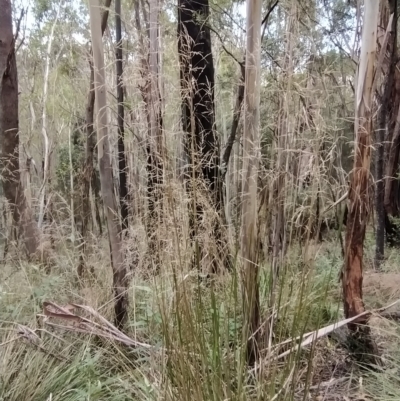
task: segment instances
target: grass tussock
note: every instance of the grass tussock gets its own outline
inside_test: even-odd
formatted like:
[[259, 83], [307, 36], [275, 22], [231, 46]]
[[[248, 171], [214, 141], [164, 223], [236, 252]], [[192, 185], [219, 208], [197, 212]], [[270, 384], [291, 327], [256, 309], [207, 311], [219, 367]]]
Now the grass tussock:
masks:
[[[57, 254], [57, 261], [49, 275], [41, 265], [28, 264], [16, 259], [7, 261], [0, 273], [0, 398], [6, 400], [199, 400], [288, 400], [315, 399], [334, 400], [334, 394], [357, 394], [362, 390], [355, 384], [360, 376], [358, 367], [349, 361], [348, 353], [336, 338], [328, 336], [302, 349], [295, 348], [290, 340], [337, 321], [342, 317], [339, 276], [342, 261], [339, 247], [332, 242], [309, 244], [306, 248], [292, 245], [279, 272], [278, 281], [273, 284], [270, 265], [265, 261], [260, 267], [261, 340], [259, 345], [261, 360], [255, 367], [247, 367], [242, 314], [243, 310], [239, 266], [235, 265], [233, 270], [210, 278], [190, 267], [190, 260], [183, 251], [178, 259], [171, 250], [181, 234], [171, 235], [160, 252], [164, 252], [162, 268], [154, 275], [133, 271], [129, 291], [129, 317], [125, 331], [128, 337], [146, 346], [130, 347], [87, 331], [68, 330], [47, 325], [43, 318], [43, 302], [50, 301], [62, 306], [74, 303], [90, 306], [109, 321], [113, 321], [112, 277], [107, 261], [105, 241], [91, 244], [91, 256], [86, 265], [94, 267], [94, 275], [83, 280], [78, 279], [75, 268], [76, 256], [65, 243]], [[370, 386], [361, 388], [365, 394], [378, 391], [389, 396], [372, 399], [395, 399], [395, 367], [398, 360], [396, 353], [391, 353], [387, 358], [389, 368], [382, 372], [367, 373]], [[379, 306], [376, 292], [369, 291], [366, 296], [373, 307]], [[143, 246], [135, 250], [141, 259], [146, 255]], [[69, 323], [59, 318], [57, 324], [66, 327]], [[276, 357], [286, 351], [284, 359]], [[276, 301], [271, 305], [271, 293]]]

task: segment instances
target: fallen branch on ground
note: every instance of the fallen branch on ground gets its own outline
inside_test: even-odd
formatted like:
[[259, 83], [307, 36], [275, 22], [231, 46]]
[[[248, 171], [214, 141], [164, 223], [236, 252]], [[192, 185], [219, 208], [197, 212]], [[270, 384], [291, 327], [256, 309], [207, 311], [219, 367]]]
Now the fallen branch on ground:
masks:
[[[150, 349], [151, 345], [133, 340], [122, 332], [91, 307], [83, 305], [73, 304], [73, 303], [63, 307], [51, 302], [43, 302], [43, 314], [37, 316], [44, 318], [43, 319], [43, 323], [56, 328], [97, 336], [114, 341], [118, 342], [130, 347]], [[86, 312], [89, 316], [88, 318], [72, 313], [77, 310]], [[53, 322], [56, 317], [68, 323], [65, 325], [58, 324]]]
[[[327, 326], [294, 338], [286, 340], [278, 344], [274, 347], [275, 352], [273, 351], [269, 353], [269, 357], [264, 359], [263, 364], [269, 364], [270, 362], [278, 360], [284, 358], [284, 357], [305, 347], [312, 344], [319, 339], [333, 332], [338, 329], [351, 323], [355, 322], [362, 317], [380, 313], [385, 311], [400, 302], [400, 300], [398, 300], [387, 306], [377, 309], [364, 312], [358, 315], [351, 318], [345, 319]], [[291, 343], [302, 340], [300, 343], [281, 353], [276, 355], [276, 351], [282, 348], [282, 346]]]

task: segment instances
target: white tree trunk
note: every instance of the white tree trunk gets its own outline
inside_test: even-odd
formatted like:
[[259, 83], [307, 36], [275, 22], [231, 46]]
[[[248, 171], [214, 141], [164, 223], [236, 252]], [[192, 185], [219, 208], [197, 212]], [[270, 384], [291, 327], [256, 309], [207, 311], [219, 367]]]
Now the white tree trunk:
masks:
[[53, 23], [47, 45], [46, 60], [43, 91], [42, 105], [43, 109], [42, 116], [42, 131], [44, 150], [43, 161], [44, 159], [43, 174], [43, 182], [39, 192], [39, 208], [38, 227], [41, 228], [43, 222], [45, 210], [45, 194], [49, 171], [50, 144], [47, 129], [47, 114], [46, 109], [48, 93], [48, 85], [50, 70], [51, 55], [52, 45], [54, 37], [54, 33], [59, 17], [62, 5], [62, 1], [60, 1], [57, 11], [56, 17]]

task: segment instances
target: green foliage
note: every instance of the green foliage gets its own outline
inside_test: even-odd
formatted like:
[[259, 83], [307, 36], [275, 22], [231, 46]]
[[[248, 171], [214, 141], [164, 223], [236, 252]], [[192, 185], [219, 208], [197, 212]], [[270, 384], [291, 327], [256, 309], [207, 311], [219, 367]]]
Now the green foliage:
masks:
[[68, 50], [68, 51], [64, 52], [60, 58], [59, 67], [60, 72], [66, 76], [72, 79], [78, 76], [79, 71], [78, 68], [81, 55], [81, 50], [77, 45], [72, 44]]
[[38, 22], [40, 22], [45, 19], [52, 9], [52, 6], [53, 0], [35, 0], [34, 5], [34, 11], [35, 17]]

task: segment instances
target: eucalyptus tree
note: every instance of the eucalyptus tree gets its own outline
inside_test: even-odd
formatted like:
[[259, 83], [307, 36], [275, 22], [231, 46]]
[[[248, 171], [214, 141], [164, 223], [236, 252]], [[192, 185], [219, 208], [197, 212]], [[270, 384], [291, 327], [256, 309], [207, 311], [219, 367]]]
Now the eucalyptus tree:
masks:
[[[377, 174], [376, 179], [377, 183], [376, 204], [378, 221], [377, 234], [377, 248], [376, 261], [378, 265], [383, 258], [383, 239], [384, 231], [389, 245], [399, 245], [399, 235], [397, 225], [392, 221], [400, 216], [400, 182], [398, 178], [399, 172], [400, 150], [400, 93], [398, 89], [400, 84], [400, 74], [397, 68], [398, 54], [398, 27], [397, 23], [398, 15], [398, 0], [386, 0], [381, 3], [380, 39], [378, 43], [381, 49], [382, 54], [387, 56], [383, 59], [383, 70], [386, 75], [386, 86], [381, 97], [381, 104], [377, 137], [378, 141], [376, 162]], [[379, 147], [379, 142], [386, 145]], [[385, 231], [381, 227], [385, 224]]]
[[[82, 221], [80, 237], [81, 241], [80, 262], [79, 260], [78, 271], [79, 277], [84, 273], [85, 264], [86, 242], [88, 238], [88, 225], [91, 214], [90, 201], [90, 188], [92, 186], [97, 196], [97, 187], [96, 176], [94, 166], [94, 156], [96, 145], [94, 123], [95, 89], [94, 84], [93, 54], [91, 49], [88, 56], [90, 69], [89, 88], [85, 110], [85, 121], [86, 141], [85, 156], [82, 179], [83, 183], [82, 200]], [[101, 17], [101, 34], [104, 34], [107, 24], [109, 13], [109, 8], [111, 4], [111, 0], [105, 0], [103, 11]], [[102, 234], [102, 225], [99, 214], [97, 212], [98, 218], [97, 218], [100, 231]]]
[[12, 8], [11, 1], [7, 0], [0, 0], [0, 7], [1, 11], [0, 16], [0, 129], [1, 157], [0, 161], [1, 171], [1, 178], [4, 194], [10, 205], [13, 219], [13, 225], [17, 232], [22, 233], [25, 241], [25, 247], [29, 256], [33, 256], [35, 253], [39, 244], [38, 232], [36, 223], [27, 204], [21, 180], [20, 172], [19, 151], [20, 144], [19, 129], [19, 119], [18, 78], [15, 47], [16, 38], [13, 34], [12, 13]]
[[[148, 68], [146, 68], [148, 87], [146, 95], [146, 103], [148, 122], [148, 137], [146, 142], [147, 160], [147, 187], [149, 212], [148, 225], [149, 248], [153, 258], [157, 256], [156, 247], [158, 233], [156, 233], [162, 218], [162, 192], [163, 176], [165, 153], [163, 149], [164, 145], [160, 85], [160, 62], [159, 35], [160, 23], [159, 19], [160, 15], [160, 0], [149, 0], [149, 7], [148, 20], [146, 24], [148, 28]], [[159, 261], [155, 259], [155, 263], [158, 265]]]
[[119, 183], [119, 193], [121, 214], [122, 224], [122, 228], [126, 230], [128, 227], [128, 205], [129, 201], [128, 196], [127, 167], [125, 151], [124, 136], [124, 108], [125, 110], [124, 101], [123, 74], [123, 60], [122, 35], [121, 12], [121, 0], [115, 0], [115, 20], [116, 42], [115, 52], [116, 56], [116, 64], [117, 108], [118, 138], [118, 161]]
[[104, 204], [108, 233], [111, 261], [111, 265], [113, 272], [113, 280], [115, 320], [117, 326], [121, 328], [127, 318], [128, 297], [126, 292], [127, 288], [127, 274], [122, 247], [122, 232], [119, 220], [117, 203], [114, 190], [113, 173], [111, 163], [108, 127], [107, 104], [105, 80], [104, 49], [103, 51], [101, 18], [98, 0], [91, 0], [89, 5], [90, 13], [90, 22], [93, 51], [94, 88], [96, 101], [97, 141], [97, 146], [100, 171], [101, 192]]
[[253, 365], [256, 361], [259, 351], [258, 339], [260, 314], [259, 296], [258, 257], [259, 253], [257, 235], [257, 216], [258, 212], [257, 201], [260, 148], [260, 78], [261, 24], [262, 0], [247, 0], [247, 33], [245, 77], [244, 118], [243, 152], [242, 201], [242, 221], [241, 254], [243, 262], [244, 316], [244, 335], [247, 340], [247, 356], [249, 364]]
[[[382, 63], [383, 81], [380, 99], [380, 107], [377, 119], [377, 125], [375, 137], [375, 179], [376, 183], [375, 200], [375, 205], [377, 220], [376, 240], [375, 263], [375, 267], [379, 269], [384, 259], [385, 237], [385, 230], [390, 235], [390, 224], [384, 224], [389, 220], [389, 216], [396, 214], [396, 186], [392, 179], [397, 169], [399, 151], [396, 145], [396, 128], [397, 114], [399, 107], [399, 97], [394, 90], [397, 86], [399, 75], [396, 71], [397, 57], [397, 0], [382, 0], [380, 4], [380, 16], [378, 36], [378, 45], [380, 49], [379, 59]], [[386, 180], [388, 192], [385, 195], [385, 143], [390, 143], [389, 157], [387, 168], [388, 179]], [[395, 138], [395, 144], [391, 141]], [[374, 79], [377, 81], [378, 77]]]
[[52, 46], [56, 27], [59, 19], [63, 4], [62, 0], [60, 1], [56, 9], [54, 18], [47, 41], [46, 57], [44, 78], [42, 102], [42, 125], [43, 147], [43, 181], [39, 191], [39, 210], [38, 225], [40, 229], [44, 219], [45, 212], [46, 192], [46, 187], [49, 179], [50, 169], [50, 139], [48, 134], [47, 117], [47, 106], [48, 92], [50, 69], [52, 50]]
[[[185, 135], [185, 150], [188, 160], [188, 166], [186, 174], [186, 183], [188, 192], [191, 198], [190, 217], [190, 236], [193, 240], [198, 234], [204, 214], [204, 203], [198, 201], [202, 196], [206, 196], [212, 208], [218, 216], [217, 223], [214, 224], [213, 233], [216, 244], [222, 260], [229, 266], [229, 258], [226, 254], [227, 250], [224, 242], [221, 223], [224, 219], [222, 184], [220, 173], [219, 141], [216, 133], [215, 120], [215, 97], [214, 93], [215, 79], [214, 63], [211, 42], [211, 36], [209, 24], [209, 0], [180, 0], [178, 6], [178, 49], [180, 61], [180, 78], [182, 101], [182, 122]], [[217, 270], [217, 261], [213, 259], [213, 270]], [[196, 257], [201, 259], [201, 254], [197, 253]]]
[[[350, 204], [346, 227], [345, 250], [345, 261], [342, 280], [345, 318], [350, 318], [364, 312], [362, 285], [363, 279], [363, 247], [369, 211], [369, 185], [371, 154], [371, 144], [373, 113], [372, 103], [373, 99], [373, 82], [375, 71], [375, 61], [379, 5], [379, 0], [369, 0], [365, 5], [360, 57], [357, 75], [355, 127], [354, 164], [350, 178], [349, 199]], [[366, 315], [357, 322], [366, 326], [365, 333], [368, 329]], [[356, 332], [359, 325], [351, 324], [350, 328]]]

